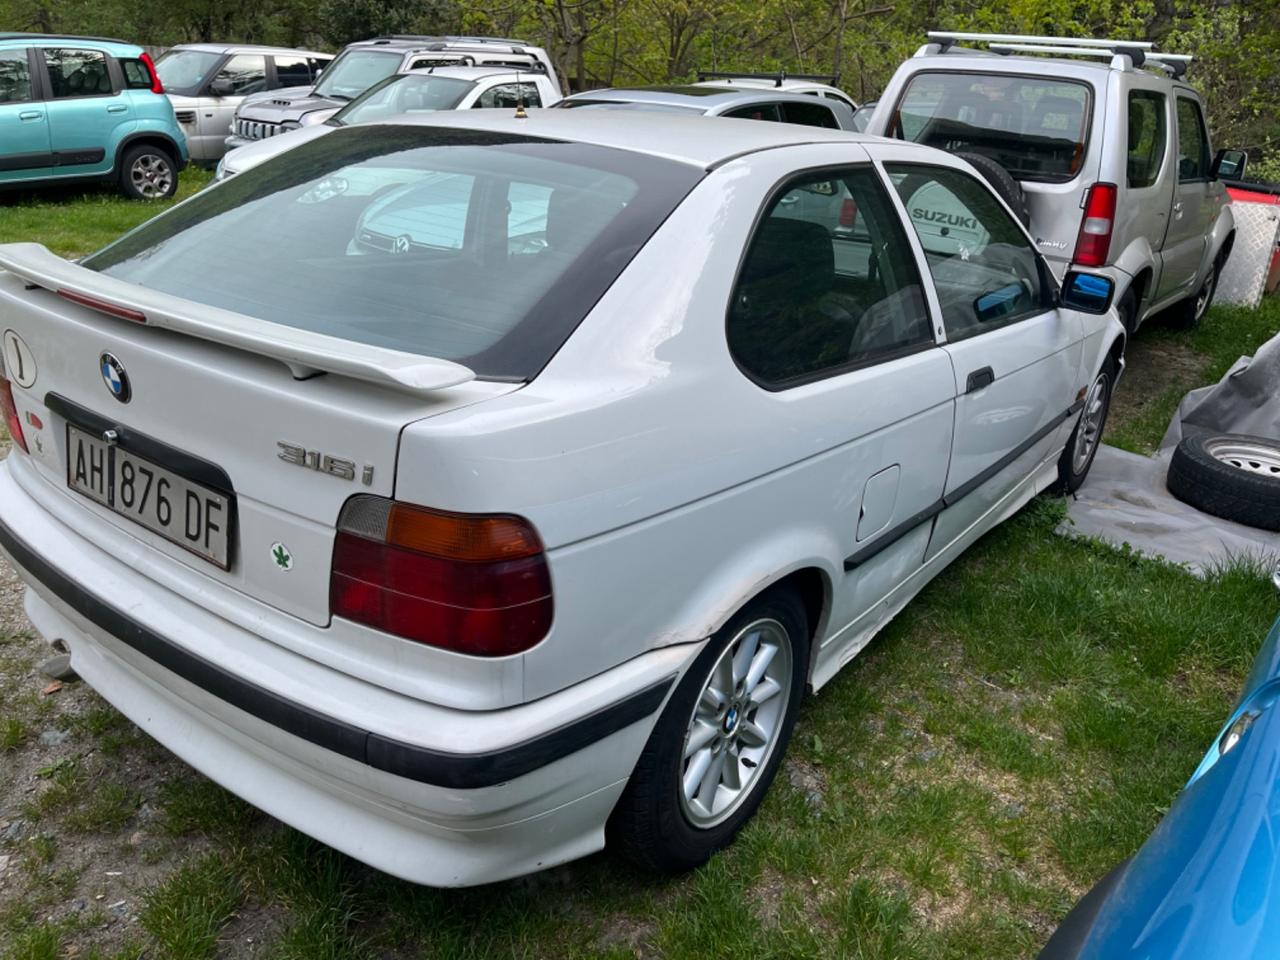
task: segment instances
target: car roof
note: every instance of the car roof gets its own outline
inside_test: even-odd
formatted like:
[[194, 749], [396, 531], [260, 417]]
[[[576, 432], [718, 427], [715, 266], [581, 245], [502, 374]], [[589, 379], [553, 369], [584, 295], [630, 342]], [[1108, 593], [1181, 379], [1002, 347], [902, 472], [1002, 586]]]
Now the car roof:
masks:
[[438, 66], [418, 68], [407, 71], [403, 75], [410, 76], [423, 75], [431, 75], [464, 80], [478, 80], [494, 76], [514, 76], [519, 75], [524, 78], [530, 78], [536, 76], [546, 76], [540, 70], [521, 70], [510, 65], [493, 65], [461, 66]]
[[768, 89], [783, 92], [796, 90], [800, 91], [817, 90], [834, 91], [846, 96], [839, 88], [828, 82], [815, 80], [799, 79], [783, 76], [774, 78], [766, 77], [723, 77], [697, 82], [692, 86], [729, 88]]
[[[930, 52], [930, 46], [926, 45], [907, 61], [919, 72], [979, 71], [993, 73], [1031, 74], [1047, 77], [1098, 82], [1114, 71], [1110, 60], [1102, 59], [1093, 60], [1035, 55], [1001, 54], [977, 49], [954, 47], [944, 54]], [[1170, 75], [1162, 71], [1139, 69], [1131, 72], [1136, 75], [1177, 83]]]
[[650, 103], [698, 109], [709, 112], [722, 107], [766, 101], [813, 103], [815, 97], [801, 93], [792, 93], [772, 87], [766, 88], [735, 89], [708, 85], [687, 85], [626, 88], [607, 88], [581, 92], [566, 99], [571, 102], [584, 101], [630, 103]]
[[42, 45], [67, 42], [91, 45], [113, 56], [137, 57], [143, 49], [139, 45], [122, 40], [102, 37], [40, 33], [5, 32], [0, 34], [0, 46], [10, 46], [35, 44]]
[[299, 54], [309, 56], [332, 58], [334, 54], [315, 51], [304, 49], [270, 45], [238, 43], [223, 44], [219, 43], [194, 43], [176, 44], [168, 50], [191, 50], [218, 53], [228, 53]]
[[[742, 155], [786, 146], [813, 143], [881, 143], [883, 139], [849, 131], [783, 123], [691, 115], [605, 110], [564, 110], [549, 108], [527, 110], [527, 119], [517, 119], [513, 110], [495, 109], [464, 111], [440, 111], [389, 118], [376, 123], [389, 125], [426, 126], [508, 133], [596, 145], [669, 159], [707, 169]], [[898, 148], [909, 146], [894, 140]]]
[[447, 50], [451, 47], [492, 45], [497, 53], [504, 48], [516, 47], [524, 48], [530, 51], [541, 50], [538, 46], [519, 40], [484, 37], [391, 35], [352, 42], [348, 47], [377, 47], [405, 51], [413, 51], [431, 49]]

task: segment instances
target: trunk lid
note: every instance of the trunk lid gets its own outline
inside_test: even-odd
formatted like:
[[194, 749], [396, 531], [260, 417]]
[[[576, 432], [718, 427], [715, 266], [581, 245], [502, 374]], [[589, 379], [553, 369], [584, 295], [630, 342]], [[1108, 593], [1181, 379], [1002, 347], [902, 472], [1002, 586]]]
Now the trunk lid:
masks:
[[[155, 550], [259, 600], [319, 625], [329, 622], [328, 582], [335, 523], [345, 500], [358, 493], [393, 495], [399, 435], [406, 424], [514, 390], [514, 385], [473, 381], [464, 366], [399, 355], [406, 366], [389, 378], [375, 369], [379, 361], [358, 343], [302, 343], [289, 328], [232, 315], [224, 328], [199, 305], [123, 283], [66, 263], [44, 265], [58, 275], [38, 277], [44, 260], [0, 247], [0, 257], [25, 275], [0, 270], [0, 312], [6, 328], [21, 338], [30, 367], [13, 391], [39, 476], [81, 507], [109, 520], [120, 533], [120, 541], [100, 545], [121, 555], [140, 548]], [[158, 467], [216, 492], [228, 485], [226, 569], [87, 494], [70, 489], [83, 436], [99, 441], [108, 429], [116, 432], [115, 456]], [[59, 278], [97, 296], [111, 293], [113, 306], [148, 312], [145, 324], [107, 315], [34, 283], [33, 278], [56, 287]], [[430, 371], [413, 386], [395, 379], [413, 367]], [[114, 492], [118, 508], [125, 489], [123, 473]], [[128, 386], [126, 398], [115, 388], [122, 379]], [[296, 380], [289, 367], [310, 376]], [[171, 491], [184, 489], [172, 476]]]

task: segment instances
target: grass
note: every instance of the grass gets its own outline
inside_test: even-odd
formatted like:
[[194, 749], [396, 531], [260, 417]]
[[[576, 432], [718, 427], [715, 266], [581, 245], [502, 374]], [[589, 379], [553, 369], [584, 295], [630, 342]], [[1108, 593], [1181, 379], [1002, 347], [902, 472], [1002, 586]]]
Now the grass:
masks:
[[152, 203], [124, 199], [112, 186], [52, 187], [17, 193], [0, 193], [0, 242], [37, 240], [57, 254], [67, 257], [79, 257], [95, 251], [156, 214], [193, 194], [210, 182], [213, 174], [200, 168], [190, 167], [180, 173], [178, 192], [174, 200]]
[[[64, 752], [42, 762], [21, 811], [37, 828], [11, 850], [26, 885], [0, 906], [0, 957], [187, 958], [258, 956], [270, 960], [365, 960], [371, 958], [843, 956], [880, 960], [1000, 960], [1034, 955], [1079, 895], [1140, 845], [1168, 808], [1226, 715], [1278, 605], [1262, 571], [1236, 566], [1199, 581], [1174, 567], [1055, 534], [1065, 504], [1043, 497], [985, 538], [932, 584], [837, 679], [805, 703], [786, 764], [757, 817], [730, 848], [688, 877], [656, 878], [636, 872], [607, 853], [524, 880], [473, 890], [443, 891], [414, 887], [377, 873], [265, 817], [194, 771], [136, 784], [121, 771], [152, 765], [157, 747], [96, 697], [76, 713], [57, 714], [60, 701], [6, 686], [0, 741], [6, 764], [22, 758], [51, 719], [72, 735]], [[40, 238], [64, 255], [88, 252], [157, 210], [98, 191], [67, 197], [32, 195], [0, 202], [0, 239]], [[147, 890], [129, 940], [100, 937], [106, 921], [68, 920], [64, 902], [78, 894], [76, 846], [90, 835], [112, 845], [113, 860], [127, 873], [180, 855]], [[1184, 334], [1148, 323], [1135, 342], [1180, 351], [1202, 365], [1209, 383], [1280, 328], [1280, 303], [1255, 312], [1216, 307], [1200, 329]], [[1184, 388], [1170, 387], [1133, 415], [1110, 423], [1110, 441], [1145, 451], [1157, 444]], [[147, 838], [138, 848], [112, 838], [140, 828]], [[205, 174], [183, 173], [184, 194], [199, 186]]]

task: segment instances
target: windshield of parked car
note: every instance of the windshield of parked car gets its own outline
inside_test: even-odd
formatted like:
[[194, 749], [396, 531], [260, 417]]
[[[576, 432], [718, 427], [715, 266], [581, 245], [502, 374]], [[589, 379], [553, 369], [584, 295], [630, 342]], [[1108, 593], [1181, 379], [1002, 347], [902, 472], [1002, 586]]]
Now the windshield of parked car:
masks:
[[214, 69], [223, 59], [223, 54], [204, 51], [190, 50], [171, 50], [160, 56], [155, 64], [157, 74], [166, 91], [188, 95], [195, 95], [210, 77]]
[[388, 77], [345, 106], [327, 122], [334, 126], [369, 122], [403, 114], [453, 109], [474, 85], [473, 81], [430, 75], [401, 75]]
[[396, 72], [402, 59], [400, 53], [366, 50], [349, 50], [339, 55], [324, 71], [314, 91], [318, 95], [338, 99], [351, 100], [363, 93], [380, 80]]
[[898, 103], [889, 132], [894, 136], [956, 153], [969, 152], [985, 155], [1003, 165], [1016, 179], [1063, 183], [1076, 177], [1084, 160], [1091, 100], [1089, 87], [1083, 83], [1050, 78], [959, 72], [930, 71], [913, 77]]
[[83, 262], [84, 266], [125, 281], [260, 319], [367, 344], [464, 363], [483, 378], [522, 381], [537, 373], [704, 172], [689, 165], [630, 151], [495, 132], [416, 125], [378, 125], [339, 129], [221, 182], [131, 232]]

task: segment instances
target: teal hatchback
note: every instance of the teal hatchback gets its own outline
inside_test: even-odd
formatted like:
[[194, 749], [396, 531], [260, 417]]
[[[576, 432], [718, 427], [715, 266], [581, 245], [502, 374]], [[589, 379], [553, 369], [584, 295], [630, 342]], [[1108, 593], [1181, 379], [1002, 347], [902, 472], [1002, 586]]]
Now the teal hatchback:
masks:
[[113, 182], [129, 198], [150, 200], [170, 197], [176, 192], [178, 172], [189, 160], [186, 142], [148, 54], [142, 48], [117, 40], [40, 34], [0, 33], [0, 188], [87, 180]]

